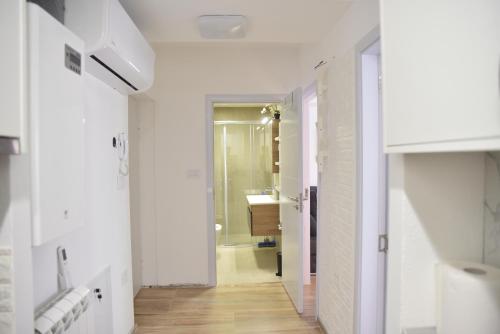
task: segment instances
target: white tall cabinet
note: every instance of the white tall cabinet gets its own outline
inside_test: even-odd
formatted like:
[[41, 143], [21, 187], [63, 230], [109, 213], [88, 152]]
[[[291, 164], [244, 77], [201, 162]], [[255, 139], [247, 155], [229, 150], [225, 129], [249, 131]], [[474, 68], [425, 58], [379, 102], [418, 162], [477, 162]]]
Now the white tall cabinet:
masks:
[[85, 131], [84, 64], [83, 59], [85, 43], [67, 28], [37, 5], [29, 2], [28, 6], [29, 76], [29, 119], [31, 178], [32, 241], [35, 247], [55, 239], [80, 227], [84, 222], [84, 135]]
[[25, 129], [26, 99], [26, 78], [25, 67], [26, 57], [26, 2], [17, 0], [2, 0], [0, 3], [0, 43], [2, 52], [0, 54], [0, 71], [1, 75], [0, 82], [0, 153], [20, 153], [21, 138]]
[[384, 127], [386, 153], [393, 153], [486, 150], [500, 150], [500, 0], [418, 0], [381, 0], [381, 21]]

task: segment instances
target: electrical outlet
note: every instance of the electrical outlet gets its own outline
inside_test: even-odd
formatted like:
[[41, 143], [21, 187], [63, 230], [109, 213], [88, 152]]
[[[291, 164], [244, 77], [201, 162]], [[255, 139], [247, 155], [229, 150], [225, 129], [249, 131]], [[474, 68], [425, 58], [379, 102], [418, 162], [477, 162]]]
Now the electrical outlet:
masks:
[[102, 300], [103, 296], [102, 289], [100, 288], [96, 288], [93, 290], [94, 296], [100, 303]]

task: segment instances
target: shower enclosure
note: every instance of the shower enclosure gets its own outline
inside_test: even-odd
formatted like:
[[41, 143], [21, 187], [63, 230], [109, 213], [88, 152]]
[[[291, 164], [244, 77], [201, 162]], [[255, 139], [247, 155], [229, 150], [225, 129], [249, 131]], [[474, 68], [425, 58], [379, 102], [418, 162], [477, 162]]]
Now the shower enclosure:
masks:
[[272, 151], [271, 122], [264, 125], [259, 121], [214, 121], [214, 157], [215, 205], [216, 221], [223, 226], [222, 231], [221, 244], [228, 246], [250, 244], [257, 241], [252, 239], [250, 232], [246, 195], [253, 194], [259, 194], [271, 190], [272, 184]]

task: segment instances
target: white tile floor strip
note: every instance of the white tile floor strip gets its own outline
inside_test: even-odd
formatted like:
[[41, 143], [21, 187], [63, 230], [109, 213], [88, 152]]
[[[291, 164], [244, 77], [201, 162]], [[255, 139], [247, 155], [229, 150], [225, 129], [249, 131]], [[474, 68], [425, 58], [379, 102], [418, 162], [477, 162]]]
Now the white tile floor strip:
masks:
[[218, 285], [227, 285], [251, 283], [259, 283], [278, 282], [281, 280], [275, 274], [277, 270], [276, 257], [277, 248], [258, 248], [255, 246], [248, 245], [244, 246], [233, 246], [231, 247], [217, 246], [217, 281]]

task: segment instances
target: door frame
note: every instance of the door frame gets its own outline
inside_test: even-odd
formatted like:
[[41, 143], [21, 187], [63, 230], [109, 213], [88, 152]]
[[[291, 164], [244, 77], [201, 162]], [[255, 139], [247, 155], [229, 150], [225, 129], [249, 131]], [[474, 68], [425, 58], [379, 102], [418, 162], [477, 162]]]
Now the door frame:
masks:
[[[304, 276], [304, 284], [311, 284], [310, 257], [310, 241], [311, 237], [310, 230], [310, 205], [311, 201], [310, 184], [310, 177], [311, 173], [310, 166], [310, 160], [314, 158], [317, 162], [318, 146], [318, 132], [316, 129], [316, 137], [312, 139], [316, 141], [316, 156], [311, 156], [310, 148], [311, 142], [309, 142], [311, 129], [309, 121], [310, 113], [309, 115], [310, 110], [305, 104], [310, 101], [311, 96], [314, 96], [318, 100], [317, 81], [315, 80], [305, 88], [303, 92], [303, 107], [302, 112], [304, 121], [304, 116], [307, 116], [307, 123], [303, 122], [302, 134], [308, 138], [302, 142], [305, 144], [303, 150], [303, 167], [304, 185], [309, 189], [308, 206], [307, 215], [304, 215], [304, 229], [304, 240], [309, 239], [305, 243], [303, 257], [309, 256], [308, 262], [304, 260], [304, 272], [308, 272], [308, 277]], [[317, 214], [316, 221], [316, 271], [315, 275], [316, 281], [314, 308], [316, 321], [318, 319], [319, 313], [319, 288], [318, 288], [320, 279], [319, 270], [320, 237], [320, 199], [321, 173], [319, 173], [319, 168], [317, 168], [317, 181], [316, 188], [317, 186], [316, 199], [317, 197], [316, 210]], [[318, 106], [316, 106], [316, 118], [318, 115]], [[309, 222], [306, 224], [306, 220]], [[308, 247], [305, 247], [306, 243]]]
[[205, 113], [206, 123], [205, 127], [206, 155], [206, 172], [207, 184], [206, 188], [207, 194], [207, 226], [208, 282], [208, 286], [213, 287], [217, 286], [216, 240], [215, 223], [214, 179], [214, 126], [213, 122], [214, 108], [214, 104], [219, 103], [282, 103], [286, 94], [240, 94], [222, 94], [220, 95], [206, 95], [205, 100]]
[[303, 145], [302, 154], [302, 162], [303, 166], [302, 171], [303, 184], [304, 188], [303, 190], [308, 189], [308, 196], [307, 205], [304, 205], [303, 214], [303, 273], [304, 285], [311, 285], [310, 258], [310, 183], [310, 171], [309, 167], [310, 153], [310, 146], [309, 135], [310, 131], [309, 124], [309, 109], [306, 104], [310, 101], [311, 96], [316, 96], [315, 82], [304, 89], [302, 99], [303, 103], [302, 110], [302, 141]]
[[[363, 39], [359, 41], [355, 48], [356, 92], [356, 113], [355, 117], [356, 129], [356, 189], [356, 233], [355, 256], [355, 286], [354, 333], [360, 334], [361, 326], [361, 311], [362, 297], [361, 293], [362, 285], [362, 273], [363, 219], [363, 152], [363, 116], [362, 65], [362, 57], [367, 49], [376, 43], [380, 41], [380, 29], [377, 27], [366, 35]], [[387, 279], [387, 261], [385, 271], [386, 272], [384, 285], [386, 285]], [[385, 305], [382, 320], [385, 324]], [[388, 198], [386, 195], [385, 200], [385, 206], [387, 207]], [[379, 136], [383, 137], [383, 133], [381, 130]], [[386, 211], [386, 227], [388, 221]], [[387, 176], [385, 182], [387, 188]], [[384, 172], [387, 173], [387, 166]]]

